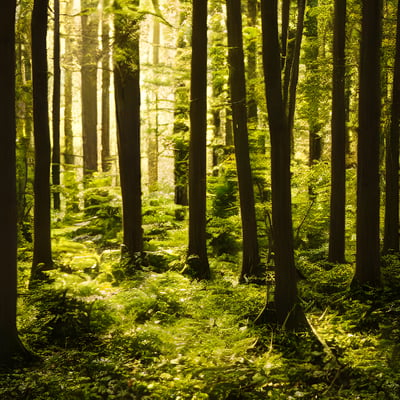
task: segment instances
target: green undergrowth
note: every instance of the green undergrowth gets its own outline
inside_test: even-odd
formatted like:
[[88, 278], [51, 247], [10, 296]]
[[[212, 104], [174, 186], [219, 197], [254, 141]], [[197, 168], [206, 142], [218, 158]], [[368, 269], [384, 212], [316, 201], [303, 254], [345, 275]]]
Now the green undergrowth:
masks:
[[18, 310], [18, 328], [22, 341], [37, 357], [29, 364], [20, 363], [12, 370], [0, 370], [0, 399], [86, 400], [99, 399], [189, 399], [238, 400], [245, 399], [400, 399], [400, 261], [396, 255], [385, 257], [383, 264], [383, 288], [348, 289], [353, 273], [353, 265], [329, 265], [323, 261], [323, 250], [297, 253], [297, 264], [302, 277], [299, 283], [300, 297], [311, 327], [305, 332], [291, 333], [273, 326], [259, 326], [254, 323], [272, 289], [269, 285], [238, 284], [239, 255], [231, 254], [210, 255], [212, 278], [209, 282], [195, 281], [184, 275], [186, 228], [175, 206], [164, 207], [157, 215], [159, 202], [153, 201], [145, 206], [144, 227], [147, 255], [147, 265], [129, 275], [121, 275], [120, 251], [110, 240], [97, 242], [89, 232], [82, 237], [82, 221], [54, 229], [53, 246], [57, 268], [48, 272], [49, 281], [34, 292], [27, 290], [28, 265], [26, 251], [21, 253]]

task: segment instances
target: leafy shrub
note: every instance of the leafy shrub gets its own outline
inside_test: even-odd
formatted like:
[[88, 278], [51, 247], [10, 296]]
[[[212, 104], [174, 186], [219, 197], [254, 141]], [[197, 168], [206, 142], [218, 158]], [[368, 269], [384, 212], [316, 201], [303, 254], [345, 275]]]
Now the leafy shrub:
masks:
[[28, 341], [32, 342], [32, 346], [39, 346], [52, 344], [63, 346], [75, 345], [80, 342], [85, 341], [85, 339], [104, 332], [114, 321], [109, 307], [99, 300], [94, 300], [88, 301], [83, 298], [73, 296], [67, 289], [42, 288], [34, 293], [33, 292], [30, 302], [30, 307], [36, 318], [30, 320], [31, 325], [24, 326], [23, 334], [27, 335]]

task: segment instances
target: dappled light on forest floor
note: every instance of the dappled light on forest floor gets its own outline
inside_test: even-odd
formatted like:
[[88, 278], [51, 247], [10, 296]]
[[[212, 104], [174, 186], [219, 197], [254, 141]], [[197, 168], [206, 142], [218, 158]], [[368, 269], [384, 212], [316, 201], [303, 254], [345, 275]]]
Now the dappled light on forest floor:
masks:
[[[395, 287], [371, 290], [362, 296], [347, 289], [352, 270], [351, 265], [327, 266], [310, 260], [305, 252], [298, 256], [298, 264], [304, 277], [300, 286], [302, 303], [314, 332], [288, 332], [273, 326], [254, 326], [253, 322], [264, 305], [267, 286], [254, 284], [237, 284], [238, 267], [231, 255], [210, 258], [212, 281], [196, 281], [181, 273], [184, 261], [182, 243], [185, 232], [166, 215], [158, 215], [157, 222], [153, 222], [149, 211], [146, 227], [150, 253], [148, 266], [127, 276], [121, 275], [119, 253], [115, 247], [100, 248], [87, 236], [82, 236], [82, 223], [54, 230], [54, 249], [57, 256], [58, 268], [49, 272], [50, 281], [30, 294], [22, 285], [19, 303], [19, 329], [22, 340], [39, 358], [29, 365], [20, 364], [14, 371], [1, 371], [0, 394], [1, 399], [300, 399], [398, 399], [400, 394], [399, 321], [400, 303], [394, 294]], [[393, 256], [385, 263], [385, 271], [393, 276], [392, 282], [398, 282], [395, 264], [400, 262]], [[21, 260], [21, 273], [29, 266]]]

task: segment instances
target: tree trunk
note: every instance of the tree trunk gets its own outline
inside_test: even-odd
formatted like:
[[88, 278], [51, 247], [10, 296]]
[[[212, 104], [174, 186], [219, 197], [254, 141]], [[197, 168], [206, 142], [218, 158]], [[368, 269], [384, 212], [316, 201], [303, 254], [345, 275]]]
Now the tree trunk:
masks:
[[287, 109], [288, 121], [288, 125], [290, 132], [292, 144], [294, 143], [293, 134], [296, 99], [298, 78], [299, 72], [300, 52], [303, 33], [304, 22], [305, 6], [306, 0], [298, 0], [297, 21], [295, 44], [293, 52], [292, 63], [290, 71], [290, 76]]
[[82, 30], [82, 48], [81, 71], [81, 86], [82, 108], [82, 127], [83, 149], [83, 172], [86, 177], [90, 177], [93, 173], [97, 171], [97, 84], [97, 52], [98, 50], [97, 39], [98, 19], [96, 13], [97, 1], [91, 0], [82, 0], [81, 26]]
[[[159, 146], [159, 111], [158, 107], [159, 101], [158, 86], [156, 83], [152, 89], [152, 93], [149, 94], [151, 97], [150, 103], [152, 111], [150, 115], [152, 115], [151, 119], [154, 123], [154, 127], [149, 123], [148, 136], [148, 146], [147, 150], [148, 162], [148, 187], [150, 192], [156, 191], [158, 187], [158, 168]], [[160, 62], [160, 33], [161, 35], [159, 16], [160, 12], [158, 0], [152, 0], [154, 11], [156, 15], [153, 18], [153, 41], [152, 46], [153, 54], [153, 68], [155, 72], [155, 77], [157, 82], [158, 69]]]
[[346, 0], [335, 0], [334, 19], [333, 62], [332, 97], [332, 107], [331, 128], [332, 132], [331, 159], [331, 186], [330, 209], [330, 221], [329, 250], [328, 261], [335, 263], [345, 263], [345, 218], [346, 180], [346, 106], [345, 79], [345, 66], [346, 62], [345, 55], [346, 13]]
[[139, 255], [143, 252], [142, 223], [141, 194], [141, 164], [140, 141], [140, 80], [139, 57], [139, 22], [131, 16], [138, 6], [138, 2], [134, 1], [127, 17], [121, 10], [118, 3], [115, 5], [116, 9], [114, 24], [115, 28], [114, 42], [115, 48], [114, 54], [119, 56], [114, 58], [114, 77], [118, 143], [120, 176], [123, 208], [123, 242], [125, 255], [137, 265]]
[[399, 252], [399, 160], [399, 135], [400, 113], [400, 3], [398, 3], [397, 16], [396, 49], [393, 77], [392, 100], [391, 113], [390, 130], [387, 137], [386, 150], [386, 186], [385, 209], [384, 232], [384, 237], [383, 250], [385, 254], [390, 251]]
[[220, 17], [223, 13], [222, 4], [221, 0], [215, 0], [210, 2], [210, 7], [211, 13], [210, 17], [211, 23], [210, 36], [209, 40], [211, 49], [210, 54], [211, 88], [212, 93], [210, 100], [210, 113], [212, 117], [213, 136], [212, 137], [212, 170], [213, 176], [219, 176], [219, 167], [224, 158], [222, 123], [221, 112], [225, 104], [225, 98], [226, 70], [226, 37], [224, 33], [225, 27], [223, 22]]
[[304, 313], [300, 306], [297, 291], [297, 273], [294, 262], [293, 237], [291, 206], [290, 146], [290, 131], [285, 111], [282, 95], [280, 47], [279, 46], [277, 16], [277, 0], [266, 0], [262, 2], [263, 60], [267, 106], [271, 141], [271, 173], [272, 207], [273, 238], [275, 257], [275, 293], [274, 297], [277, 322], [289, 329], [297, 329], [307, 324]]
[[[174, 178], [175, 194], [174, 199], [176, 205], [188, 206], [188, 178], [189, 146], [188, 136], [189, 128], [189, 102], [188, 89], [189, 73], [188, 69], [183, 69], [175, 78], [175, 88], [174, 119], [173, 132], [174, 154]], [[184, 31], [178, 31], [177, 46], [176, 64], [187, 64], [186, 50], [188, 41], [185, 35]], [[186, 22], [187, 13], [181, 10], [179, 23], [182, 25]]]
[[[251, 129], [256, 129], [257, 127], [258, 108], [256, 94], [257, 66], [257, 44], [256, 35], [253, 35], [248, 44], [247, 49], [247, 71], [248, 93], [248, 103], [247, 101], [248, 109], [248, 120], [250, 124]], [[258, 17], [257, 0], [247, 0], [248, 26], [253, 29], [257, 29], [257, 15]]]
[[51, 207], [50, 182], [50, 165], [51, 157], [49, 123], [48, 122], [48, 72], [46, 46], [47, 24], [47, 15], [48, 1], [35, 0], [32, 15], [32, 60], [33, 82], [33, 105], [34, 127], [35, 160], [34, 183], [34, 237], [33, 260], [30, 282], [31, 286], [44, 277], [42, 271], [50, 269], [52, 265], [51, 238], [51, 216], [50, 211]]
[[102, 97], [101, 106], [102, 104], [101, 113], [101, 157], [102, 171], [104, 172], [109, 171], [111, 167], [110, 152], [110, 73], [111, 69], [110, 60], [110, 51], [111, 47], [110, 40], [110, 26], [108, 14], [104, 9], [108, 6], [108, 0], [103, 0], [102, 29]]
[[[74, 164], [73, 132], [72, 123], [72, 105], [73, 101], [72, 86], [72, 71], [73, 65], [72, 48], [73, 48], [71, 23], [68, 21], [65, 25], [65, 44], [64, 67], [64, 161], [66, 165], [66, 168]], [[68, 19], [72, 12], [72, 2], [67, 2], [65, 12]]]
[[52, 161], [52, 173], [53, 195], [53, 206], [55, 210], [60, 210], [60, 130], [60, 87], [61, 83], [60, 56], [60, 7], [59, 0], [54, 0], [54, 37], [53, 60], [53, 107], [52, 111], [53, 117], [52, 124], [53, 132]]
[[0, 64], [0, 85], [2, 93], [0, 97], [0, 124], [2, 131], [0, 138], [0, 178], [2, 185], [0, 191], [0, 224], [1, 228], [0, 247], [0, 252], [2, 259], [0, 271], [0, 365], [10, 365], [14, 356], [26, 352], [18, 338], [16, 323], [17, 297], [17, 219], [16, 184], [16, 125], [15, 102], [15, 18], [16, 4], [15, 0], [3, 0], [0, 5]]
[[[322, 95], [321, 88], [321, 77], [319, 52], [318, 21], [316, 11], [318, 4], [318, 0], [313, 0], [308, 2], [308, 10], [304, 26], [305, 45], [304, 46], [304, 57], [306, 68], [305, 79], [306, 91], [307, 113], [306, 117], [309, 128], [309, 166], [311, 166], [316, 162], [321, 160], [322, 152], [322, 142], [321, 131], [322, 125], [320, 121], [320, 100]], [[314, 194], [310, 184], [310, 193]]]
[[380, 199], [379, 182], [380, 117], [381, 101], [380, 72], [380, 57], [382, 26], [382, 0], [370, 0], [362, 2], [362, 27], [360, 56], [359, 111], [358, 159], [357, 172], [357, 220], [356, 269], [353, 283], [375, 285], [380, 285], [380, 257], [379, 224]]
[[261, 276], [260, 264], [258, 248], [257, 229], [253, 183], [249, 151], [247, 119], [246, 90], [242, 32], [241, 0], [227, 0], [226, 4], [227, 8], [227, 17], [229, 60], [230, 87], [235, 151], [240, 199], [240, 205], [242, 225], [242, 264], [240, 280], [243, 281], [247, 278]]
[[210, 275], [206, 243], [206, 154], [207, 124], [207, 6], [207, 0], [192, 0], [192, 45], [190, 105], [190, 125], [189, 166], [189, 231], [188, 264], [193, 275], [199, 279], [208, 279]]

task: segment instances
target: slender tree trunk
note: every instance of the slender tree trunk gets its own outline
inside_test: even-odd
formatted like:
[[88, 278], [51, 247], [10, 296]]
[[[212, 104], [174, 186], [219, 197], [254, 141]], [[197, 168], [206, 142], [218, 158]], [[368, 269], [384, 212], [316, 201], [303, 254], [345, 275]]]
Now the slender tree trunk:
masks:
[[[316, 162], [321, 160], [322, 152], [322, 142], [321, 129], [322, 127], [320, 114], [321, 84], [321, 76], [319, 50], [320, 43], [318, 36], [318, 21], [316, 11], [318, 4], [318, 0], [312, 0], [308, 2], [308, 10], [306, 16], [304, 34], [305, 38], [304, 53], [304, 57], [306, 66], [305, 83], [307, 86], [306, 92], [307, 112], [307, 120], [309, 128], [309, 166], [311, 166]], [[310, 192], [314, 197], [316, 193], [312, 193], [312, 188], [310, 184]]]
[[108, 0], [103, 0], [102, 27], [102, 97], [101, 106], [102, 104], [101, 113], [101, 157], [102, 171], [109, 171], [111, 167], [110, 152], [110, 74], [111, 69], [110, 54], [111, 45], [110, 42], [110, 26], [108, 14], [104, 10], [108, 5]]
[[60, 192], [59, 188], [60, 184], [60, 111], [60, 90], [61, 80], [60, 57], [60, 5], [59, 0], [54, 0], [54, 37], [53, 60], [53, 107], [52, 111], [53, 117], [52, 123], [53, 133], [52, 160], [52, 172], [53, 194], [53, 206], [55, 210], [60, 210]]
[[236, 162], [237, 167], [240, 201], [240, 205], [242, 225], [242, 264], [240, 280], [261, 275], [257, 235], [257, 227], [255, 211], [255, 205], [253, 184], [249, 150], [247, 119], [246, 91], [243, 47], [241, 9], [241, 0], [227, 0], [227, 18], [229, 59], [230, 87]]
[[188, 205], [188, 165], [189, 143], [187, 137], [187, 132], [190, 130], [187, 124], [188, 120], [188, 100], [187, 87], [181, 83], [181, 85], [176, 88], [175, 97], [174, 125], [173, 129], [174, 137], [174, 173], [175, 195], [175, 204], [186, 206]]
[[335, 0], [334, 19], [333, 62], [332, 99], [332, 110], [331, 125], [332, 135], [331, 158], [331, 186], [330, 209], [330, 220], [329, 253], [328, 258], [330, 262], [334, 262], [341, 263], [345, 262], [345, 231], [346, 169], [346, 104], [345, 81], [345, 64], [346, 66], [345, 51], [346, 13], [346, 0]]
[[380, 116], [381, 102], [380, 71], [380, 57], [382, 26], [382, 0], [370, 0], [362, 2], [362, 29], [360, 57], [359, 114], [358, 154], [357, 177], [357, 220], [356, 269], [353, 283], [376, 285], [380, 285], [380, 256], [379, 223], [380, 198], [379, 183]]
[[[248, 93], [248, 103], [247, 101], [248, 109], [248, 120], [251, 125], [251, 129], [255, 129], [257, 126], [258, 108], [256, 94], [257, 66], [257, 45], [256, 36], [254, 35], [250, 41], [247, 47], [247, 71]], [[257, 6], [257, 0], [247, 0], [248, 26], [256, 30], [257, 24], [257, 17], [258, 13]]]
[[50, 165], [51, 157], [49, 123], [48, 122], [48, 71], [46, 46], [47, 24], [47, 15], [48, 1], [39, 0], [35, 0], [32, 15], [32, 60], [33, 82], [33, 104], [35, 159], [34, 184], [34, 237], [33, 260], [30, 282], [31, 286], [43, 278], [42, 271], [52, 268], [51, 233], [51, 222], [50, 211], [51, 207], [50, 182]]
[[81, 24], [82, 30], [82, 49], [81, 72], [81, 87], [82, 109], [82, 126], [83, 148], [83, 171], [85, 176], [89, 177], [98, 170], [97, 163], [97, 69], [97, 53], [98, 49], [97, 40], [98, 19], [96, 13], [97, 1], [93, 0], [83, 0], [81, 5], [82, 7]]
[[[188, 206], [188, 186], [189, 142], [188, 138], [189, 126], [189, 98], [188, 91], [189, 73], [188, 69], [181, 69], [175, 79], [175, 87], [174, 120], [173, 131], [174, 153], [174, 178], [175, 194], [174, 199], [176, 205]], [[188, 63], [187, 54], [188, 41], [187, 36], [183, 30], [178, 31], [177, 43], [176, 64], [185, 65]], [[187, 14], [186, 10], [181, 10], [179, 20], [180, 25], [186, 24]], [[180, 5], [184, 2], [179, 1]]]
[[[285, 326], [289, 329], [296, 329], [306, 325], [305, 315], [299, 304], [297, 289], [297, 274], [294, 262], [293, 235], [291, 207], [290, 144], [290, 131], [282, 97], [281, 66], [277, 18], [277, 0], [266, 0], [261, 3], [263, 39], [263, 59], [266, 95], [271, 142], [271, 173], [272, 207], [273, 238], [275, 257], [275, 303], [276, 315], [278, 323]], [[258, 318], [262, 321], [262, 315]]]
[[192, 45], [190, 105], [190, 125], [189, 166], [189, 231], [188, 264], [193, 275], [199, 279], [208, 279], [210, 275], [206, 243], [206, 149], [207, 127], [207, 13], [208, 0], [192, 0]]
[[210, 55], [211, 85], [212, 94], [210, 101], [210, 112], [212, 116], [213, 137], [212, 138], [212, 168], [213, 176], [219, 176], [219, 167], [224, 158], [222, 123], [221, 112], [225, 104], [224, 92], [226, 81], [226, 37], [224, 33], [225, 27], [223, 22], [220, 17], [223, 12], [221, 0], [214, 0], [210, 2], [211, 20], [211, 25], [209, 41], [211, 50]]
[[2, 258], [0, 270], [0, 365], [10, 365], [13, 357], [25, 351], [18, 338], [16, 323], [17, 299], [17, 219], [16, 186], [16, 125], [15, 102], [15, 18], [16, 4], [15, 0], [3, 0], [0, 5], [0, 64], [0, 85], [2, 93], [0, 97], [0, 124], [2, 131], [0, 138], [0, 178], [1, 182], [0, 197], [0, 224], [1, 228], [0, 245], [0, 253]]
[[395, 60], [393, 76], [392, 101], [391, 112], [390, 130], [387, 137], [386, 150], [386, 185], [385, 208], [384, 233], [384, 237], [383, 250], [385, 254], [390, 251], [399, 252], [399, 160], [399, 135], [400, 113], [400, 3], [398, 3], [397, 10], [397, 23]]
[[299, 70], [300, 54], [304, 23], [305, 6], [306, 0], [298, 0], [297, 23], [296, 31], [295, 44], [293, 53], [292, 64], [290, 71], [289, 91], [288, 96], [287, 110], [288, 120], [288, 124], [290, 132], [292, 144], [293, 146], [293, 131], [295, 112], [296, 99]]
[[287, 55], [288, 49], [288, 42], [289, 24], [290, 10], [291, 0], [282, 0], [281, 5], [281, 68], [284, 69], [288, 61]]
[[114, 76], [118, 142], [120, 175], [123, 209], [123, 251], [130, 261], [137, 265], [140, 260], [140, 256], [143, 251], [142, 222], [141, 181], [140, 125], [140, 80], [139, 57], [139, 21], [132, 16], [132, 12], [136, 12], [138, 5], [138, 1], [134, 1], [128, 15], [124, 16], [118, 3], [115, 5], [116, 9], [114, 24], [115, 28], [114, 40], [115, 50], [114, 54], [125, 54], [124, 58], [118, 57], [114, 58]]
[[[72, 86], [73, 86], [72, 79], [72, 70], [73, 66], [72, 47], [73, 49], [72, 36], [73, 32], [71, 28], [71, 22], [67, 21], [65, 24], [65, 44], [64, 67], [64, 163], [66, 164], [66, 168], [74, 164], [73, 136], [72, 119], [72, 105], [73, 101]], [[72, 2], [67, 2], [65, 11], [67, 20], [69, 19], [72, 13]]]
[[[148, 185], [150, 192], [156, 191], [158, 187], [158, 167], [159, 145], [159, 112], [158, 105], [159, 101], [158, 86], [154, 85], [151, 95], [152, 96], [151, 107], [153, 110], [151, 119], [154, 123], [154, 129], [149, 123], [148, 138], [148, 146], [147, 150], [148, 162]], [[156, 15], [153, 18], [153, 44], [152, 42], [153, 50], [153, 67], [155, 71], [156, 77], [158, 73], [157, 69], [160, 63], [160, 33], [161, 35], [160, 23], [158, 14], [160, 14], [159, 4], [159, 0], [152, 0], [154, 11]]]

